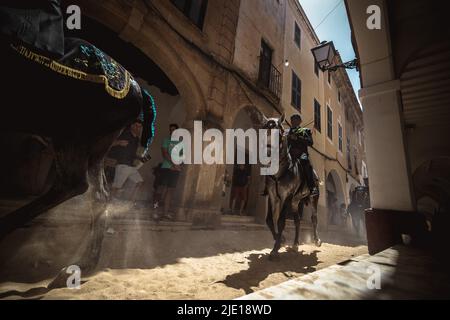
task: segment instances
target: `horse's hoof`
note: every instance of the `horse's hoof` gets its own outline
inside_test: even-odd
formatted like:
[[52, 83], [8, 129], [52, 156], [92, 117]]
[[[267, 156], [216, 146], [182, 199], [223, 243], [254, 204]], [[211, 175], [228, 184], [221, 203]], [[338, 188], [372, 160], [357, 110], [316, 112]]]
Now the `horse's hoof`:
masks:
[[316, 241], [315, 239], [315, 244], [317, 247], [321, 247], [322, 243], [323, 242], [319, 239], [317, 239]]
[[292, 246], [290, 250], [291, 251], [295, 252], [299, 252], [299, 246], [300, 245], [296, 244]]
[[280, 260], [279, 253], [277, 252], [271, 252], [269, 256], [269, 260], [272, 261], [278, 261]]

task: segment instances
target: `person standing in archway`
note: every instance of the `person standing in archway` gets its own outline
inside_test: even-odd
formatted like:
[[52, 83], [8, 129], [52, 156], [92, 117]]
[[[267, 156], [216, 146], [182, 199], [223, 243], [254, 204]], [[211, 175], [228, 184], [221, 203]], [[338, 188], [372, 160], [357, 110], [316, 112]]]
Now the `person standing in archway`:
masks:
[[142, 122], [137, 118], [121, 135], [114, 143], [109, 154], [109, 156], [117, 161], [117, 164], [115, 170], [114, 180], [112, 184], [112, 196], [121, 198], [123, 194], [126, 182], [129, 181], [133, 183], [133, 187], [130, 199], [133, 203], [135, 202], [137, 193], [139, 189], [144, 181], [135, 164], [136, 159], [142, 162], [148, 161], [137, 156], [137, 152], [139, 147], [140, 137], [142, 130]]
[[[181, 171], [181, 166], [174, 163], [172, 156], [172, 152], [175, 146], [183, 142], [172, 140], [171, 136], [175, 130], [179, 129], [179, 126], [176, 124], [170, 124], [169, 129], [170, 136], [165, 138], [163, 141], [162, 147], [161, 149], [163, 157], [163, 162], [161, 166], [160, 173], [161, 198], [163, 202], [163, 216], [169, 220], [174, 220], [174, 218], [169, 212], [172, 195], [176, 189], [179, 178]], [[154, 216], [158, 219], [160, 217]]]
[[242, 217], [248, 198], [248, 189], [250, 181], [250, 169], [247, 165], [239, 164], [234, 168], [232, 184], [232, 190], [230, 198], [230, 210], [229, 208], [230, 214], [234, 212], [237, 202], [239, 202], [239, 210], [238, 214]]

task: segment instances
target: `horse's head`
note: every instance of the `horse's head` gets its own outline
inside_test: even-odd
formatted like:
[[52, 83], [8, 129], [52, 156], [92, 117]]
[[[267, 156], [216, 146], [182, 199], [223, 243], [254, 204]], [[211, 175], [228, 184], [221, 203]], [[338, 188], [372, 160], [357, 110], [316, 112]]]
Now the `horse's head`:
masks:
[[280, 149], [282, 148], [282, 144], [284, 133], [283, 123], [285, 120], [285, 116], [284, 114], [279, 118], [266, 118], [263, 114], [262, 129], [268, 130], [267, 131], [267, 146], [269, 150], [270, 150], [272, 146], [271, 143], [272, 140], [270, 139], [273, 130], [278, 130], [279, 133]]
[[262, 128], [270, 131], [273, 130], [277, 129], [280, 130], [280, 134], [282, 135], [284, 131], [284, 129], [282, 125], [285, 120], [285, 116], [284, 114], [279, 118], [266, 118], [263, 114]]

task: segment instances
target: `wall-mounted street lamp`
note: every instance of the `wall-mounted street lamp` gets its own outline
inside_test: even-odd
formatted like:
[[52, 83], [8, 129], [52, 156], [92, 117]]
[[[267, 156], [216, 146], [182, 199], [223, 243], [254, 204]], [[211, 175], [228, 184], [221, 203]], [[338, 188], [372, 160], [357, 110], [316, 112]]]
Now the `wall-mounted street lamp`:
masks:
[[285, 59], [283, 62], [276, 66], [277, 69], [279, 69], [282, 65], [287, 68], [288, 66], [289, 68], [290, 62], [288, 59]]
[[328, 71], [336, 71], [338, 68], [355, 69], [359, 70], [359, 65], [357, 59], [341, 64], [337, 65], [333, 65], [334, 63], [334, 59], [336, 55], [336, 50], [334, 45], [332, 41], [327, 42], [323, 42], [318, 46], [310, 50], [314, 57], [315, 61], [319, 67], [323, 72]]

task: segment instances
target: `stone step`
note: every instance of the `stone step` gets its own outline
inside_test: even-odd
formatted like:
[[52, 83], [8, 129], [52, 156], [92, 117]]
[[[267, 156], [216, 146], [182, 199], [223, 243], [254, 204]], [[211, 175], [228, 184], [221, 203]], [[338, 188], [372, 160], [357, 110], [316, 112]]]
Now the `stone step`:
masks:
[[[450, 274], [445, 267], [436, 268], [436, 262], [428, 252], [420, 249], [401, 245], [398, 245], [372, 256], [366, 254], [297, 278], [242, 297], [236, 300], [340, 300], [381, 299], [385, 300], [394, 299], [406, 300], [417, 299], [441, 299], [450, 295]], [[375, 274], [379, 274], [379, 286], [377, 291], [373, 286]]]
[[252, 216], [248, 216], [230, 215], [222, 215], [221, 217], [221, 221], [224, 222], [236, 222], [249, 223], [253, 223], [255, 222], [255, 218]]

